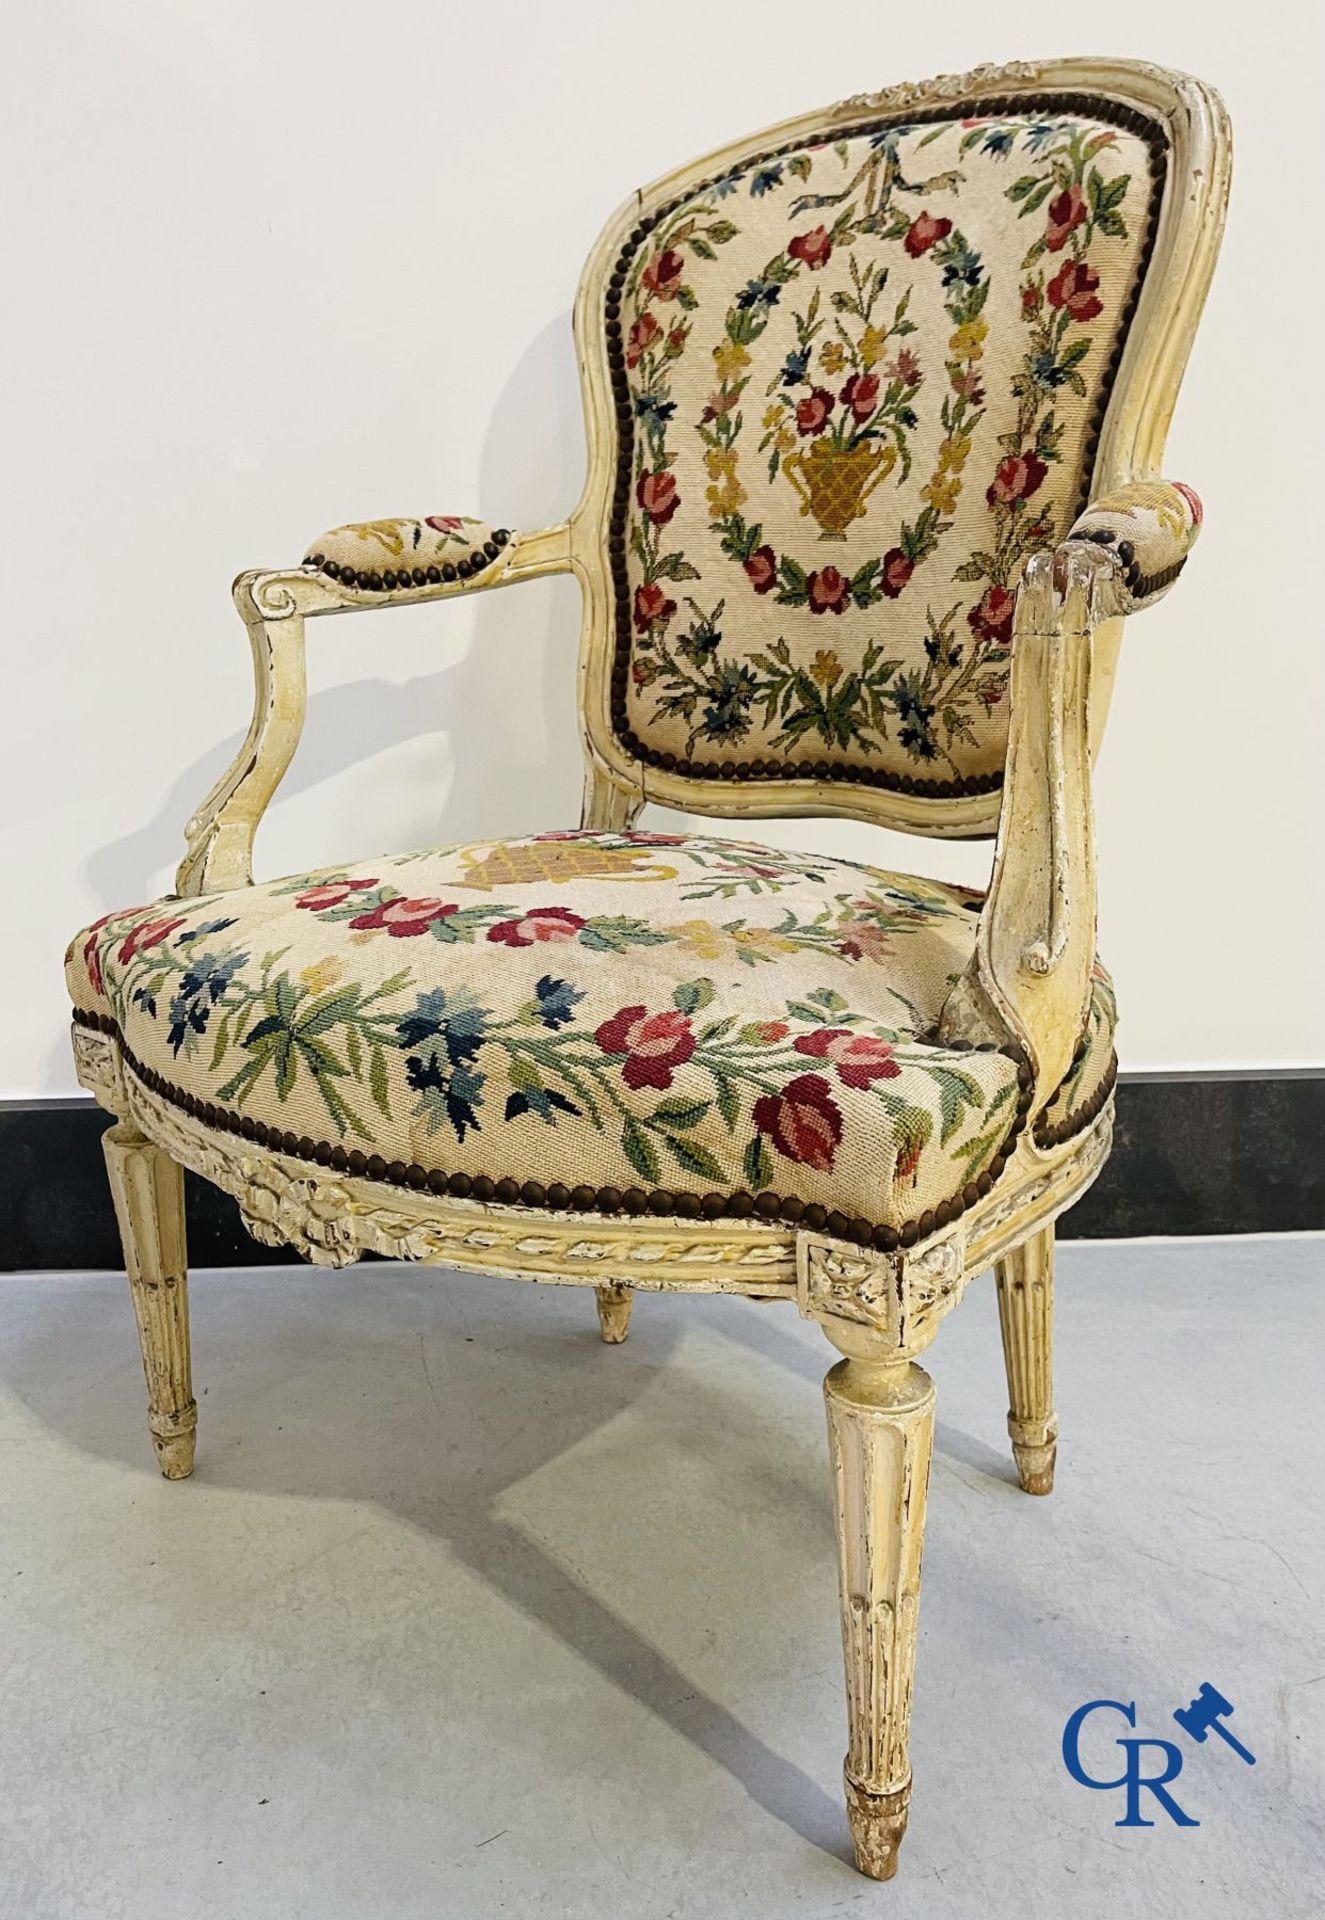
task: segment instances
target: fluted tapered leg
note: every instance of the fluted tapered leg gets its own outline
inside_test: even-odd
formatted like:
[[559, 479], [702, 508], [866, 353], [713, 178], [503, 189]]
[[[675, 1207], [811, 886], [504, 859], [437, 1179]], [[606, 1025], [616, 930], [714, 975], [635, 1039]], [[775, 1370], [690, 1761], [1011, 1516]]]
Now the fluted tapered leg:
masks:
[[596, 1301], [602, 1341], [609, 1344], [619, 1344], [625, 1341], [628, 1334], [633, 1303], [633, 1289], [618, 1282], [613, 1282], [596, 1287]]
[[1046, 1227], [995, 1266], [996, 1284], [1010, 1402], [1008, 1428], [1020, 1482], [1026, 1492], [1043, 1496], [1053, 1490], [1058, 1426], [1053, 1397], [1054, 1227]]
[[197, 1415], [191, 1384], [182, 1169], [128, 1122], [119, 1122], [103, 1135], [103, 1145], [137, 1323], [148, 1390], [149, 1425], [162, 1474], [171, 1479], [187, 1477], [193, 1470]]
[[911, 1787], [909, 1735], [926, 1496], [932, 1442], [934, 1387], [919, 1365], [845, 1359], [825, 1379], [831, 1465], [834, 1479], [849, 1731], [845, 1770], [846, 1797], [857, 1867], [880, 1881], [894, 1876], [908, 1815]]

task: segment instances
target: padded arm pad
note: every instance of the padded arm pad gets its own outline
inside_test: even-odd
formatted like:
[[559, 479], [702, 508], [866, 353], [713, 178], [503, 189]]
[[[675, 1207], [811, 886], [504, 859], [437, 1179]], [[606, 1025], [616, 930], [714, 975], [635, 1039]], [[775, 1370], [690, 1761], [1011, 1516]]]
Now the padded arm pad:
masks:
[[1195, 492], [1184, 484], [1161, 481], [1135, 481], [1088, 505], [1067, 536], [1067, 541], [1093, 543], [1112, 557], [1114, 566], [1107, 612], [1126, 615], [1155, 603], [1176, 580], [1199, 533], [1203, 515], [1201, 503]]
[[311, 544], [302, 561], [345, 586], [380, 593], [477, 580], [498, 566], [512, 537], [511, 531], [471, 517], [436, 515], [420, 519], [386, 519], [345, 525], [328, 532]]

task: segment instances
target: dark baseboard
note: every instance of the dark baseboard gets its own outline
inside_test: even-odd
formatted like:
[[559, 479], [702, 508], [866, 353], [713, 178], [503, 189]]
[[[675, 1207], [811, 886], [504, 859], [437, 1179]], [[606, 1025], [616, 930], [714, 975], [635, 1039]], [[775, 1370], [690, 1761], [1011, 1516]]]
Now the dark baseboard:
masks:
[[[1157, 1235], [1237, 1234], [1325, 1229], [1325, 1071], [1305, 1070], [1269, 1074], [1241, 1073], [1122, 1077], [1118, 1086], [1116, 1138], [1110, 1160], [1093, 1188], [1059, 1223], [1064, 1238], [1120, 1238]], [[0, 1271], [118, 1269], [123, 1264], [98, 1141], [110, 1119], [89, 1100], [0, 1102]], [[243, 1228], [233, 1199], [188, 1175], [189, 1260], [194, 1267], [285, 1264], [295, 1255], [255, 1243]]]

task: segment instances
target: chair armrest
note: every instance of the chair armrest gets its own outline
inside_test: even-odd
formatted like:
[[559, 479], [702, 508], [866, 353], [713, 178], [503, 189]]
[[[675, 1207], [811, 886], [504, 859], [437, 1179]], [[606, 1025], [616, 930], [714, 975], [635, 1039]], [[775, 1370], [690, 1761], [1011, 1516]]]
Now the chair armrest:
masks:
[[1096, 608], [1099, 618], [1130, 614], [1154, 604], [1175, 583], [1200, 532], [1204, 512], [1198, 495], [1186, 484], [1157, 480], [1130, 482], [1090, 504], [1070, 529], [1065, 542], [1091, 544], [1111, 562], [1107, 573], [1096, 585]]
[[1012, 655], [1009, 742], [993, 871], [971, 959], [945, 1004], [940, 1024], [942, 1039], [1019, 1047], [1031, 1063], [1035, 1081], [1026, 1129], [1053, 1098], [1069, 1068], [1088, 1014], [1091, 970], [1096, 950], [1096, 877], [1090, 782], [1089, 707], [1092, 631], [1098, 616], [1097, 597], [1113, 576], [1111, 560], [1093, 543], [1067, 541], [1055, 552], [1031, 557], [1017, 594]]
[[253, 842], [261, 817], [290, 762], [301, 735], [306, 701], [304, 622], [307, 617], [453, 597], [572, 569], [570, 530], [566, 523], [526, 536], [470, 518], [435, 516], [421, 520], [395, 519], [345, 525], [314, 541], [299, 568], [242, 573], [233, 585], [234, 601], [248, 632], [254, 667], [254, 706], [248, 732], [233, 762], [185, 825], [186, 853], [176, 873], [176, 892], [187, 896], [239, 887], [251, 883]]
[[471, 517], [436, 515], [420, 519], [382, 519], [337, 527], [314, 541], [304, 555], [303, 565], [315, 567], [332, 581], [379, 596], [444, 585], [487, 584], [483, 577], [498, 566], [513, 537], [511, 531]]
[[1161, 481], [1134, 481], [1091, 504], [1056, 551], [1031, 557], [1017, 593], [1011, 671], [1009, 741], [994, 867], [972, 959], [945, 1005], [940, 1028], [943, 1037], [1018, 1044], [1029, 1055], [1035, 1078], [1028, 1123], [1051, 1101], [1067, 1073], [1089, 1013], [1091, 971], [1096, 955], [1096, 876], [1091, 785], [1089, 705], [1094, 630], [1102, 622], [1152, 605], [1175, 581], [1201, 528], [1202, 504], [1190, 488]]

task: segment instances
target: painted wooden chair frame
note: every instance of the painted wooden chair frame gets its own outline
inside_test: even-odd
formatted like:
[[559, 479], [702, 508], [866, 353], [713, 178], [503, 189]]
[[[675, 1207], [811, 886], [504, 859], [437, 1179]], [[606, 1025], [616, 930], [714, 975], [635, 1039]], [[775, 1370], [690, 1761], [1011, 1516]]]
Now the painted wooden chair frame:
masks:
[[236, 1197], [251, 1232], [317, 1262], [340, 1266], [366, 1252], [502, 1276], [595, 1287], [603, 1338], [625, 1339], [634, 1292], [661, 1289], [785, 1299], [818, 1323], [841, 1357], [825, 1380], [838, 1532], [849, 1727], [845, 1789], [858, 1866], [879, 1879], [893, 1874], [911, 1795], [908, 1732], [934, 1388], [917, 1360], [974, 1275], [995, 1268], [1010, 1398], [1009, 1431], [1022, 1487], [1042, 1495], [1053, 1486], [1057, 1425], [1052, 1386], [1054, 1222], [1098, 1173], [1111, 1144], [1111, 1085], [1065, 1140], [1041, 1118], [1073, 1057], [1095, 951], [1095, 873], [1090, 784], [1130, 598], [1112, 556], [1086, 538], [1031, 561], [1016, 600], [1010, 742], [1003, 791], [937, 800], [812, 780], [706, 786], [626, 756], [610, 721], [611, 583], [606, 534], [614, 456], [613, 404], [601, 320], [612, 264], [644, 198], [676, 195], [754, 150], [874, 116], [1052, 93], [1083, 93], [1142, 110], [1168, 132], [1170, 179], [1140, 300], [1098, 442], [1093, 496], [1152, 481], [1219, 244], [1231, 161], [1227, 124], [1217, 96], [1203, 84], [1142, 65], [1087, 59], [991, 68], [855, 98], [709, 156], [630, 199], [608, 226], [585, 270], [575, 316], [588, 430], [588, 473], [581, 501], [564, 525], [487, 540], [455, 578], [332, 578], [318, 555], [294, 569], [243, 573], [233, 592], [252, 645], [256, 690], [252, 724], [236, 761], [189, 821], [177, 886], [184, 896], [248, 885], [255, 829], [294, 753], [305, 711], [305, 619], [456, 596], [571, 571], [583, 588], [580, 699], [586, 760], [585, 826], [625, 829], [646, 802], [734, 816], [848, 814], [894, 827], [951, 836], [998, 835], [992, 886], [978, 928], [975, 968], [948, 1025], [969, 1040], [1014, 1039], [1024, 1056], [1021, 1130], [1005, 1164], [964, 1212], [883, 1252], [775, 1220], [596, 1217], [433, 1195], [334, 1171], [215, 1128], [166, 1099], [126, 1061], [115, 1035], [81, 1024], [73, 1033], [80, 1081], [118, 1118], [104, 1142], [146, 1367], [150, 1425], [162, 1472], [175, 1479], [192, 1471], [197, 1413], [190, 1378], [182, 1172], [187, 1167]]

